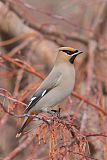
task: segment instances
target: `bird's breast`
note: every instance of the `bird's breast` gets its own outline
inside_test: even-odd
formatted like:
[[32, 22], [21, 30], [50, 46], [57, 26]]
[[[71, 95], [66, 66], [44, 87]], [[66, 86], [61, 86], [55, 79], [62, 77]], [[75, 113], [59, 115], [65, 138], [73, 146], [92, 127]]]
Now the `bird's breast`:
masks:
[[74, 66], [65, 65], [59, 66], [56, 68], [58, 69], [54, 68], [52, 72], [53, 73], [55, 74], [59, 72], [61, 73], [60, 83], [59, 81], [56, 86], [50, 90], [47, 94], [42, 97], [35, 106], [35, 110], [42, 111], [47, 110], [47, 108], [52, 107], [60, 103], [61, 102], [70, 95], [74, 87], [75, 81], [75, 71]]

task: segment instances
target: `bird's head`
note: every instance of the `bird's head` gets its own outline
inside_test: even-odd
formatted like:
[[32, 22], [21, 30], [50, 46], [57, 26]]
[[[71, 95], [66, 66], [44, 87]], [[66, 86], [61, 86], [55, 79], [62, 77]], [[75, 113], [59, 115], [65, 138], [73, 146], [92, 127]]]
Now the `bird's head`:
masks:
[[69, 47], [60, 47], [58, 51], [59, 52], [59, 56], [64, 57], [62, 58], [67, 59], [71, 62], [69, 63], [74, 63], [74, 61], [77, 55], [82, 54], [80, 53], [84, 53], [82, 51]]

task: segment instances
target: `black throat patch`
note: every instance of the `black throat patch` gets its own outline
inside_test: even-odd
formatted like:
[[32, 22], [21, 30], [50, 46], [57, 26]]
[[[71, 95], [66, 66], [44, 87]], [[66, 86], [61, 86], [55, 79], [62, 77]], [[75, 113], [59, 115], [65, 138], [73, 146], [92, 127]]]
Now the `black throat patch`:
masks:
[[72, 56], [69, 60], [71, 64], [72, 63], [73, 64], [75, 59], [77, 55]]

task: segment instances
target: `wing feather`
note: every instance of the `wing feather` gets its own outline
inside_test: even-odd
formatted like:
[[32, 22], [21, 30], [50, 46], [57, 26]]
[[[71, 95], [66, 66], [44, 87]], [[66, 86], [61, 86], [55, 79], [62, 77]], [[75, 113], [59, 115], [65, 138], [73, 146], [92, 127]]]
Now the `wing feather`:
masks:
[[40, 86], [36, 91], [32, 98], [31, 99], [29, 103], [27, 108], [24, 110], [24, 114], [28, 113], [30, 109], [34, 106], [35, 106], [35, 105], [41, 98], [47, 94], [50, 90], [58, 85], [60, 80], [62, 76], [60, 75], [62, 75], [59, 71], [58, 73], [54, 75], [54, 78], [52, 73], [52, 77], [51, 75], [44, 80]]

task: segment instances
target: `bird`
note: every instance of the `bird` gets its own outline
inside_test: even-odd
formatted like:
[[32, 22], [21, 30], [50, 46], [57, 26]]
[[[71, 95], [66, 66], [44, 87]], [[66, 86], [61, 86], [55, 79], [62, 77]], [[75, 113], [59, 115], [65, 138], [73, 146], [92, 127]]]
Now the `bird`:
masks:
[[[74, 88], [75, 82], [75, 70], [74, 63], [76, 56], [84, 52], [77, 49], [75, 49], [71, 47], [61, 47], [57, 50], [57, 54], [54, 66], [49, 74], [44, 80], [35, 92], [25, 110], [23, 114], [34, 115], [36, 116], [37, 115], [40, 113], [48, 113], [52, 111], [53, 107], [59, 104], [71, 94]], [[20, 137], [23, 132], [24, 128], [33, 120], [33, 116], [25, 117], [23, 122], [16, 135], [16, 137]]]

